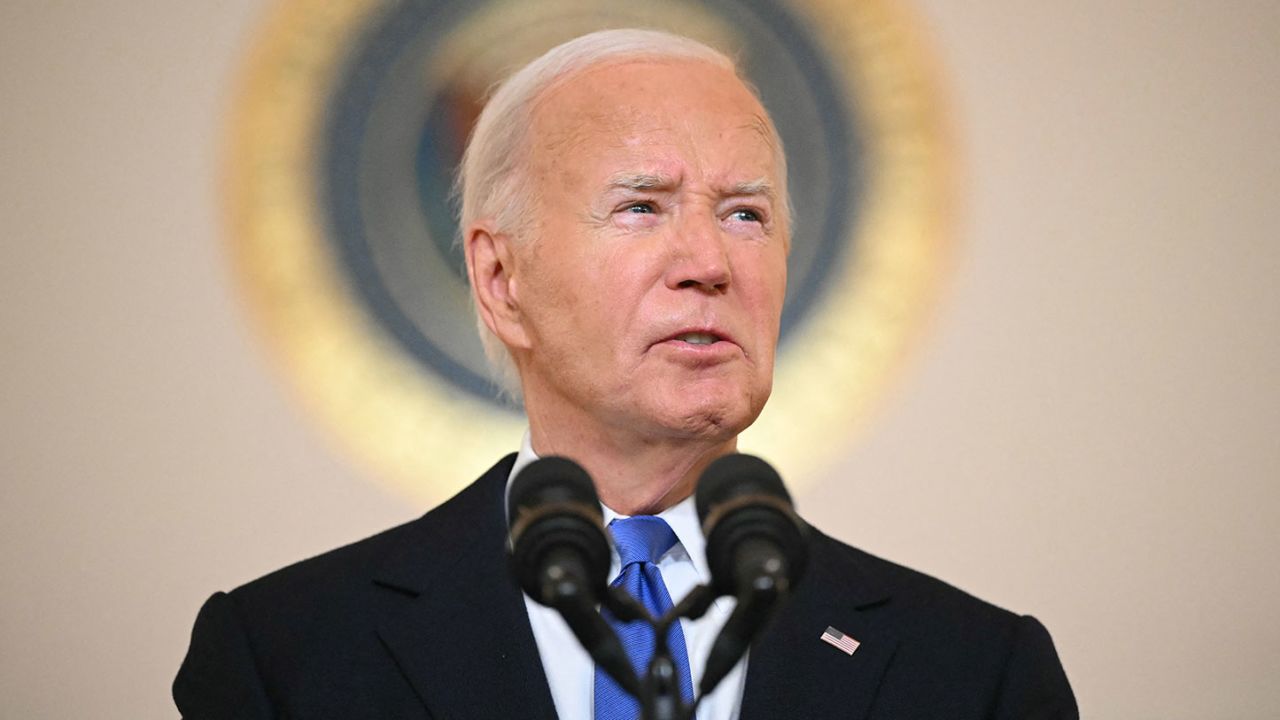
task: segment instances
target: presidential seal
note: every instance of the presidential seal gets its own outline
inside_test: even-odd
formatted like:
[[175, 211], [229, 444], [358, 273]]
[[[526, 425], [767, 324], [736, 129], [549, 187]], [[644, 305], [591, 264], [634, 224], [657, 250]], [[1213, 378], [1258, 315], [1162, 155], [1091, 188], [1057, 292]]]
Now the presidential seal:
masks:
[[740, 447], [778, 462], [799, 484], [848, 447], [876, 404], [933, 303], [945, 259], [951, 161], [934, 66], [901, 0], [657, 0], [633, 7], [604, 0], [503, 1], [419, 0], [287, 0], [274, 9], [251, 53], [235, 105], [225, 188], [235, 264], [257, 323], [305, 404], [372, 473], [420, 503], [432, 504], [449, 496], [500, 455], [517, 448], [525, 420], [501, 400], [475, 331], [450, 193], [454, 170], [489, 87], [510, 71], [565, 40], [600, 28], [634, 26], [668, 30], [701, 40], [736, 57], [773, 116], [787, 151], [791, 193], [796, 217], [773, 398]]

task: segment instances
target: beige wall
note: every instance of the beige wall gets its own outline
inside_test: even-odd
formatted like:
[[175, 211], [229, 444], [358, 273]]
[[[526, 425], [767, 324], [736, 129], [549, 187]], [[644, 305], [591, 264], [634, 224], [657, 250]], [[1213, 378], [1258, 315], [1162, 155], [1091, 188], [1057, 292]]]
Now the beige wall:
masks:
[[[1269, 718], [1280, 701], [1280, 578], [1274, 554], [1280, 535], [1280, 228], [1275, 199], [1280, 182], [1280, 5], [1273, 2], [1047, 2], [919, 0], [950, 78], [957, 130], [967, 164], [960, 258], [936, 321], [869, 434], [850, 442], [847, 460], [798, 498], [803, 513], [844, 540], [941, 576], [978, 595], [1041, 617], [1053, 632], [1086, 714], [1093, 718]], [[6, 2], [0, 6], [0, 574], [0, 714], [7, 718], [161, 718], [174, 716], [167, 694], [198, 605], [208, 593], [418, 514], [353, 471], [291, 401], [248, 329], [225, 261], [214, 190], [229, 77], [261, 9], [245, 0], [211, 3], [132, 1], [111, 3]]]

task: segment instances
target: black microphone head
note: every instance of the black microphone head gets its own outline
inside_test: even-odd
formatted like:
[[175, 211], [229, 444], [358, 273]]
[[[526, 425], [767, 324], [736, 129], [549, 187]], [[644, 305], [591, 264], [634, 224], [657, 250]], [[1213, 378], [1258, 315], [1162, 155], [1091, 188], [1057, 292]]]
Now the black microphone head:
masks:
[[779, 499], [789, 507], [791, 499], [777, 471], [765, 461], [755, 456], [739, 453], [732, 453], [716, 459], [702, 473], [696, 491], [696, 506], [699, 520], [705, 523], [709, 512], [715, 506], [740, 497], [758, 495], [769, 496]]
[[534, 460], [522, 469], [512, 483], [508, 495], [508, 518], [513, 524], [520, 508], [536, 508], [551, 504], [578, 503], [586, 506], [602, 519], [599, 507], [599, 499], [590, 476], [579, 464], [565, 457], [549, 456]]
[[733, 555], [744, 542], [756, 540], [766, 542], [779, 549], [785, 559], [788, 584], [793, 586], [803, 574], [808, 556], [804, 525], [794, 513], [790, 497], [777, 471], [760, 458], [744, 454], [730, 454], [713, 461], [702, 474], [697, 487], [695, 501], [698, 515], [707, 541], [706, 552], [715, 590], [722, 594], [735, 594], [738, 584]]
[[567, 458], [550, 456], [536, 460], [521, 470], [511, 485], [508, 495], [508, 517], [514, 570], [523, 589], [537, 601], [548, 604], [549, 598], [544, 597], [542, 572], [553, 559], [568, 556], [581, 565], [585, 587], [598, 602], [607, 586], [610, 557], [599, 500], [590, 477], [582, 467]]

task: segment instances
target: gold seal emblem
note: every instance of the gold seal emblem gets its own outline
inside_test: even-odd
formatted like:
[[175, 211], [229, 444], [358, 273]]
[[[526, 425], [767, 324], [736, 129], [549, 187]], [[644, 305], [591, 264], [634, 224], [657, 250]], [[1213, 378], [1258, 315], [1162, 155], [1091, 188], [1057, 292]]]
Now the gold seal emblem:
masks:
[[786, 468], [791, 483], [802, 483], [848, 449], [931, 307], [946, 258], [951, 158], [934, 66], [901, 0], [657, 0], [635, 8], [598, 0], [374, 3], [367, 0], [289, 0], [276, 7], [251, 53], [235, 107], [225, 188], [236, 269], [260, 329], [307, 406], [373, 474], [422, 504], [434, 504], [459, 489], [500, 456], [517, 448], [525, 420], [499, 402], [474, 329], [449, 193], [454, 168], [487, 89], [508, 72], [560, 42], [596, 29], [629, 26], [663, 28], [705, 41], [737, 58], [773, 116], [786, 148], [796, 222], [773, 399], [740, 444]]

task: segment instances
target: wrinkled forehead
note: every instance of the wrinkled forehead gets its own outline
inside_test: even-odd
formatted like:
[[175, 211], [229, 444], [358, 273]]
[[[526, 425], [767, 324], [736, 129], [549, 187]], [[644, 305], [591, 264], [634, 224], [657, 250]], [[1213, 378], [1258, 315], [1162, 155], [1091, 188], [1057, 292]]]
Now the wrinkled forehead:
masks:
[[592, 150], [606, 150], [642, 155], [660, 145], [679, 143], [709, 149], [717, 145], [737, 154], [767, 156], [775, 173], [785, 166], [776, 131], [763, 106], [744, 82], [731, 70], [701, 60], [633, 59], [600, 63], [578, 71], [547, 88], [533, 101], [528, 147], [539, 160], [558, 166]]

